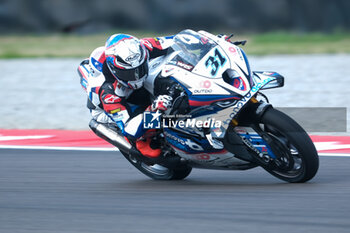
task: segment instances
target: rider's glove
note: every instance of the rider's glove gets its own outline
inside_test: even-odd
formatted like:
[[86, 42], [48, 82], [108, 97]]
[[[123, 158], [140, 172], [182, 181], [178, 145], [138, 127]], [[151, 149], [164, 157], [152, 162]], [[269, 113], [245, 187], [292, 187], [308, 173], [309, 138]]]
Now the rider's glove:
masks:
[[155, 111], [159, 110], [162, 111], [166, 111], [170, 106], [171, 108], [173, 98], [171, 96], [167, 95], [159, 95], [153, 102], [151, 106], [151, 111]]

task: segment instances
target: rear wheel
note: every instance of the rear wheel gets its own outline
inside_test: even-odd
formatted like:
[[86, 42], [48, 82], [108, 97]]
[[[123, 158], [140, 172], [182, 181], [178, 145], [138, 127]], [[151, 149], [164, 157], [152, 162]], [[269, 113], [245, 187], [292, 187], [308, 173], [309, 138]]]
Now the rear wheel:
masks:
[[318, 155], [315, 147], [309, 136], [300, 125], [287, 115], [273, 108], [268, 108], [261, 119], [260, 124], [256, 126], [260, 130], [266, 134], [270, 141], [269, 145], [277, 158], [270, 161], [264, 168], [266, 170], [273, 175], [283, 180], [294, 183], [305, 182], [313, 178], [318, 171], [319, 163]]
[[158, 164], [148, 164], [130, 156], [124, 152], [120, 151], [129, 162], [140, 171], [144, 174], [153, 179], [158, 180], [181, 180], [185, 178], [191, 173], [192, 169], [193, 168], [186, 165], [181, 165], [174, 168], [168, 168]]

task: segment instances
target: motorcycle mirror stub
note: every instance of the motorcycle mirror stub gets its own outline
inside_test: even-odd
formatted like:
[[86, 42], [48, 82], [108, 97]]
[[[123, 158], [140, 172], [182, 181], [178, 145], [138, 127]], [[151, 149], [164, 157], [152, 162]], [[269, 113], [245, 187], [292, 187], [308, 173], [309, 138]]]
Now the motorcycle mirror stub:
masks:
[[253, 79], [254, 83], [259, 83], [262, 78], [271, 77], [274, 79], [265, 85], [261, 88], [263, 90], [282, 87], [284, 86], [284, 77], [276, 72], [258, 71], [254, 71], [253, 74]]

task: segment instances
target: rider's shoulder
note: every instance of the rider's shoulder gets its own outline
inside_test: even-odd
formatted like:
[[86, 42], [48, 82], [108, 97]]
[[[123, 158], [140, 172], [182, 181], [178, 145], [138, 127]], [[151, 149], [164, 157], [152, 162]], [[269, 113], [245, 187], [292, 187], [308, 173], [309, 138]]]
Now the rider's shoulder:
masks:
[[105, 80], [105, 77], [102, 71], [103, 63], [105, 59], [104, 51], [104, 47], [99, 47], [93, 50], [93, 51], [87, 59], [83, 60], [80, 64], [78, 68], [78, 72], [82, 78], [81, 83], [84, 88], [88, 92], [89, 92], [94, 88], [101, 86]]
[[155, 37], [143, 38], [140, 40], [143, 45], [146, 46], [147, 49], [151, 51], [155, 48], [159, 50], [163, 50], [169, 48], [173, 43], [173, 36], [167, 36], [163, 37]]
[[106, 58], [105, 57], [105, 49], [104, 45], [93, 50], [89, 57], [89, 62], [92, 69], [94, 69], [95, 72], [100, 73], [102, 72], [102, 67], [104, 62]]

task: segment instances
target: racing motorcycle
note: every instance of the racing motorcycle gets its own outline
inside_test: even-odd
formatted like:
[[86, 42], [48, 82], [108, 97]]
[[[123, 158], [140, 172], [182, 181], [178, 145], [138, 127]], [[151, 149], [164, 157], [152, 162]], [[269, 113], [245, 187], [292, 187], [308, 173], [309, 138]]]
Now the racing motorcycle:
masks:
[[[147, 176], [157, 180], [177, 180], [186, 178], [193, 168], [236, 170], [246, 170], [260, 166], [275, 177], [288, 182], [305, 182], [313, 178], [317, 172], [319, 165], [318, 155], [314, 145], [309, 136], [299, 124], [282, 112], [273, 108], [261, 90], [280, 87], [284, 86], [284, 78], [276, 72], [252, 72], [245, 54], [239, 46], [246, 41], [231, 42], [227, 37], [219, 37], [204, 31], [183, 30], [173, 38], [174, 42], [168, 55], [150, 61], [150, 72], [144, 87], [152, 93], [152, 80], [160, 74], [164, 77], [170, 77], [182, 86], [184, 91], [174, 102], [172, 109], [162, 115], [148, 112], [144, 112], [144, 127], [156, 128], [158, 140], [161, 142], [162, 154], [158, 159], [150, 159], [142, 155], [135, 148], [134, 142], [125, 140], [120, 136], [113, 134], [105, 127], [101, 125], [89, 125], [97, 134], [118, 147], [127, 160]], [[187, 103], [187, 107], [183, 109], [183, 103]]]

